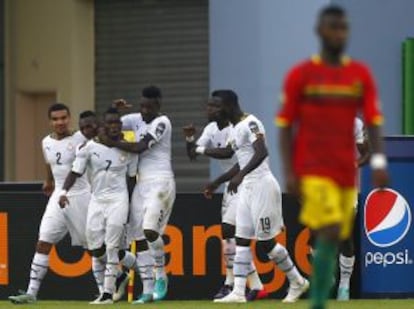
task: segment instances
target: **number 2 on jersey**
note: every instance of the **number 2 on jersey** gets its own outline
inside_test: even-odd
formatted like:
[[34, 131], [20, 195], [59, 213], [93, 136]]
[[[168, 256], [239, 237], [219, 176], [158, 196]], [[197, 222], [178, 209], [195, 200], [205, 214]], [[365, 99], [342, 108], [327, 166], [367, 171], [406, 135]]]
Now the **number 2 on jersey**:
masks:
[[62, 155], [61, 152], [57, 152], [56, 155], [57, 160], [56, 158], [56, 164], [58, 165], [62, 165], [61, 158]]
[[107, 163], [107, 167], [106, 165], [105, 171], [108, 171], [112, 163], [112, 161], [110, 160], [105, 160]]

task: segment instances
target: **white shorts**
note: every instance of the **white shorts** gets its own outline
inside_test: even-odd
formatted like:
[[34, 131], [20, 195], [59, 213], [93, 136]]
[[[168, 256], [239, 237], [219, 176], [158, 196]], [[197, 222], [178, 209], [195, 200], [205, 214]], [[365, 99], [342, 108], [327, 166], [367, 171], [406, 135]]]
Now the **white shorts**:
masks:
[[237, 207], [239, 202], [238, 198], [239, 194], [238, 193], [234, 194], [231, 194], [227, 192], [228, 182], [224, 188], [221, 213], [222, 217], [222, 222], [225, 223], [235, 226], [236, 224], [236, 215]]
[[119, 248], [121, 245], [122, 238], [125, 232], [125, 226], [127, 222], [129, 207], [128, 193], [125, 193], [115, 197], [110, 200], [97, 200], [92, 196], [87, 217], [86, 232], [86, 236], [88, 245], [88, 249], [92, 250], [101, 248], [104, 243], [109, 248]]
[[60, 195], [60, 191], [55, 191], [50, 197], [41, 221], [39, 232], [39, 240], [50, 243], [55, 244], [62, 240], [68, 232], [70, 233], [72, 246], [80, 246], [87, 247], [85, 228], [88, 209], [88, 205], [90, 200], [90, 193], [86, 193], [72, 196], [68, 196], [69, 204], [64, 209], [60, 208], [58, 201]]
[[236, 214], [236, 237], [248, 239], [267, 240], [271, 239], [281, 232], [284, 226], [282, 212], [282, 200], [280, 187], [273, 175], [269, 174], [257, 180], [251, 181], [252, 180], [245, 181], [241, 184], [239, 196], [239, 203]]
[[152, 230], [157, 232], [161, 235], [163, 234], [171, 214], [176, 195], [175, 178], [159, 178], [157, 179], [151, 179], [139, 180], [134, 189], [132, 196], [131, 209], [130, 213], [128, 237], [129, 241], [146, 239], [145, 238], [143, 230]]

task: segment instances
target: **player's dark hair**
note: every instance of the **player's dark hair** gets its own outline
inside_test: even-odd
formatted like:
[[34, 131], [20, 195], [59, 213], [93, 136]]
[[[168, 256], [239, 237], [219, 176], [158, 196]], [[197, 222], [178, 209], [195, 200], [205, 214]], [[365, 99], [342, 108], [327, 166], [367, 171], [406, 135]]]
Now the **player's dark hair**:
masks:
[[146, 98], [153, 99], [161, 99], [162, 97], [161, 89], [159, 87], [155, 86], [151, 85], [153, 86], [150, 86], [143, 88], [142, 92], [142, 96]]
[[82, 119], [90, 117], [96, 117], [96, 116], [95, 112], [94, 112], [90, 110], [88, 110], [81, 112], [79, 115], [79, 119]]
[[69, 107], [62, 103], [55, 103], [50, 106], [49, 105], [48, 112], [48, 116], [50, 120], [52, 112], [64, 110], [68, 111], [67, 112], [69, 116], [70, 114], [70, 112]]
[[337, 5], [329, 5], [322, 8], [319, 13], [319, 21], [321, 21], [324, 17], [329, 16], [340, 17], [344, 17], [347, 15], [345, 9]]
[[105, 111], [103, 115], [104, 117], [109, 114], [116, 115], [120, 116], [120, 113], [117, 108], [113, 107], [108, 108], [106, 111]]
[[238, 97], [236, 93], [232, 90], [226, 89], [222, 89], [220, 90], [216, 90], [211, 93], [212, 97], [218, 97], [226, 104], [230, 104], [234, 107], [239, 107]]

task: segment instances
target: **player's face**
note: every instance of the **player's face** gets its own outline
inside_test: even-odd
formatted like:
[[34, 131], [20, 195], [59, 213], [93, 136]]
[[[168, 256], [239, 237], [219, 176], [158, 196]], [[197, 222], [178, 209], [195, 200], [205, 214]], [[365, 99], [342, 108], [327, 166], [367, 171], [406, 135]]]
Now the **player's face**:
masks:
[[98, 125], [97, 121], [95, 117], [88, 117], [79, 120], [79, 128], [82, 133], [87, 139], [91, 139], [95, 137], [97, 135], [97, 131]]
[[50, 122], [53, 132], [54, 132], [59, 135], [63, 135], [67, 133], [69, 131], [70, 117], [69, 112], [66, 110], [59, 110], [57, 111], [52, 111], [50, 114]]
[[149, 124], [154, 118], [156, 118], [159, 112], [159, 103], [157, 99], [149, 98], [142, 97], [140, 104], [140, 112], [144, 121]]
[[329, 15], [322, 18], [319, 25], [318, 31], [324, 48], [325, 48], [332, 52], [340, 54], [345, 50], [348, 39], [349, 33], [349, 26], [348, 21], [346, 17], [334, 16], [329, 16]]
[[105, 117], [104, 125], [105, 125], [106, 134], [107, 134], [109, 138], [113, 139], [117, 139], [121, 136], [122, 132], [122, 123], [119, 115], [115, 114], [107, 114]]
[[207, 117], [209, 122], [214, 121], [219, 121], [221, 116], [222, 110], [221, 106], [220, 101], [215, 98], [211, 98], [208, 100], [207, 107]]

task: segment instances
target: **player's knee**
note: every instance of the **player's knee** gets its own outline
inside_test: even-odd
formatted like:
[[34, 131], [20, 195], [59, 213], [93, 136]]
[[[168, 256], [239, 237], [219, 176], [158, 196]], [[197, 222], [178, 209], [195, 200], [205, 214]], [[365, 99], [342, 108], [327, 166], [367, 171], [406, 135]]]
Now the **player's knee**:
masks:
[[126, 254], [125, 250], [122, 249], [118, 251], [118, 255], [119, 261], [122, 261]]
[[236, 245], [239, 246], [247, 247], [250, 246], [251, 240], [249, 239], [247, 239], [236, 237]]
[[157, 240], [159, 236], [158, 232], [157, 232], [153, 230], [144, 230], [144, 234], [146, 238], [149, 242], [153, 242]]
[[94, 257], [98, 258], [104, 256], [106, 252], [106, 247], [105, 245], [101, 245], [103, 246], [97, 249], [89, 250], [91, 256], [92, 255]]
[[44, 254], [48, 255], [50, 252], [52, 248], [53, 244], [47, 242], [41, 241], [39, 240], [36, 246], [36, 252], [43, 254]]
[[273, 238], [268, 240], [260, 241], [257, 242], [257, 247], [259, 251], [264, 253], [267, 254], [272, 251], [276, 244], [276, 243]]
[[144, 240], [137, 240], [136, 243], [136, 250], [137, 252], [141, 252], [149, 250], [148, 243], [146, 239], [142, 239]]
[[222, 223], [222, 237], [223, 239], [227, 239], [234, 238], [235, 236], [235, 226], [227, 223]]

